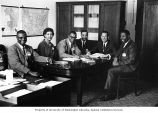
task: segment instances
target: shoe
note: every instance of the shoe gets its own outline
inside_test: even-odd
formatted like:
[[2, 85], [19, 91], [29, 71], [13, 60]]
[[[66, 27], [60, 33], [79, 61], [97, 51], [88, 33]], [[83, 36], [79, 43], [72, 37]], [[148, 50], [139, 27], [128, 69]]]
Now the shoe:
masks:
[[113, 95], [105, 95], [99, 99], [102, 101], [106, 101], [113, 100], [117, 97]]

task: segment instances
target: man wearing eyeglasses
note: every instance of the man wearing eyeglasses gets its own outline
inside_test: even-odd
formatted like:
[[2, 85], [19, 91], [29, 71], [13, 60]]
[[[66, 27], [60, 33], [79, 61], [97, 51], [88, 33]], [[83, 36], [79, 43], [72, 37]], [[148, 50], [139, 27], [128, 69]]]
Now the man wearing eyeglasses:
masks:
[[8, 64], [9, 62], [8, 66], [9, 68], [14, 70], [16, 73], [22, 77], [25, 77], [29, 75], [31, 76], [35, 76], [35, 77], [39, 76], [39, 73], [32, 70], [32, 67], [34, 63], [34, 61], [41, 62], [50, 62], [51, 64], [51, 59], [48, 57], [39, 56], [33, 49], [32, 47], [26, 44], [27, 40], [27, 35], [25, 31], [23, 30], [19, 30], [17, 33], [16, 39], [17, 37], [17, 43], [16, 43], [10, 47], [8, 49]]
[[79, 56], [80, 54], [81, 56], [81, 52], [76, 44], [75, 39], [76, 41], [76, 32], [74, 31], [70, 31], [69, 36], [68, 34], [68, 38], [62, 40], [58, 43], [57, 47], [59, 55], [59, 59], [66, 58], [74, 58], [72, 57], [78, 58]]

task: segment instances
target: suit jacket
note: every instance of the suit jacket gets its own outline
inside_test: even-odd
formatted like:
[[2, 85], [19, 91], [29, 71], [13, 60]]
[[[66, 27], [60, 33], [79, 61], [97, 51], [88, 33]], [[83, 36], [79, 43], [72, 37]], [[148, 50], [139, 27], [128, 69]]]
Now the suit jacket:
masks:
[[93, 54], [94, 53], [98, 53], [109, 54], [113, 55], [114, 49], [112, 44], [109, 40], [107, 43], [106, 47], [105, 47], [103, 52], [103, 42], [101, 41], [99, 42], [98, 42], [96, 46], [92, 49], [91, 53]]
[[86, 54], [86, 50], [87, 48], [90, 52], [90, 44], [89, 40], [86, 40], [86, 42], [84, 46], [82, 48], [82, 40], [81, 39], [77, 39], [76, 42], [77, 45], [80, 50], [82, 55], [85, 55]]
[[31, 46], [27, 45], [25, 45], [25, 54], [24, 52], [17, 43], [8, 48], [8, 67], [12, 69], [20, 75], [22, 76], [27, 73], [27, 72], [31, 70], [30, 67], [31, 66], [33, 61], [42, 62], [46, 62], [46, 57], [39, 56], [33, 49]]
[[117, 53], [116, 54], [117, 59], [118, 57], [118, 62], [120, 66], [125, 66], [131, 70], [135, 70], [137, 66], [137, 52], [135, 43], [134, 43], [131, 39], [123, 49], [123, 45], [121, 45], [121, 46]]
[[[67, 39], [64, 39], [59, 42], [57, 46], [57, 49], [59, 54], [59, 58], [61, 59], [67, 57], [72, 57], [72, 53], [71, 48], [69, 45], [68, 41], [68, 37]], [[74, 44], [72, 44], [73, 49], [74, 47], [74, 51], [75, 55], [81, 55], [81, 52], [75, 42]]]
[[48, 45], [44, 39], [41, 43], [40, 41], [40, 45], [39, 43], [37, 50], [38, 54], [42, 56], [49, 57], [55, 60], [57, 59], [56, 49], [54, 45], [51, 43], [51, 45]]

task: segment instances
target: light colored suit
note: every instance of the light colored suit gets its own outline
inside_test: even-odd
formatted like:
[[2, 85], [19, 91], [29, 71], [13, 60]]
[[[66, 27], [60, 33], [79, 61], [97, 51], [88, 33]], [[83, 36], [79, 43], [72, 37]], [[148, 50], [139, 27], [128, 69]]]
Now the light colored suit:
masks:
[[70, 46], [68, 41], [68, 37], [67, 39], [64, 39], [59, 42], [57, 46], [57, 49], [59, 54], [59, 58], [61, 59], [67, 57], [72, 57], [72, 53], [71, 48], [72, 46], [74, 49], [74, 54], [77, 55], [81, 55], [81, 52], [76, 44], [77, 43], [72, 44], [70, 48]]
[[46, 59], [47, 57], [40, 56], [35, 52], [31, 46], [27, 45], [25, 45], [25, 55], [24, 52], [20, 47], [17, 42], [16, 44], [15, 44], [8, 48], [8, 68], [12, 69], [20, 75], [22, 76], [27, 73], [27, 72], [31, 70], [29, 67], [32, 65], [33, 61], [42, 62], [46, 62]]

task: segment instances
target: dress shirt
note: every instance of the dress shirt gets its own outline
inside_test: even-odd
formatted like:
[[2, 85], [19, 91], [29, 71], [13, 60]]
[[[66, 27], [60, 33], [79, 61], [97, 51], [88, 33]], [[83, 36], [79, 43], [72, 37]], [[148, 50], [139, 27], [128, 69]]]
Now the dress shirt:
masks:
[[130, 40], [129, 40], [124, 44], [123, 48], [125, 48], [128, 43]]
[[85, 45], [86, 41], [81, 40], [82, 42], [82, 49]]
[[103, 44], [103, 53], [105, 50], [105, 48], [107, 44], [107, 42], [106, 42], [104, 43]]
[[26, 53], [25, 46], [23, 46], [18, 43], [19, 46], [24, 53], [25, 54]]

